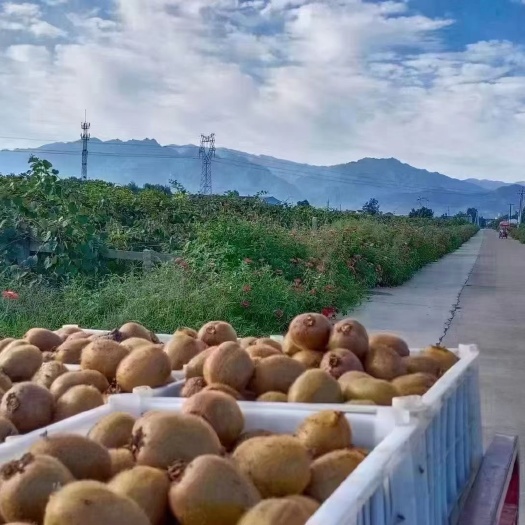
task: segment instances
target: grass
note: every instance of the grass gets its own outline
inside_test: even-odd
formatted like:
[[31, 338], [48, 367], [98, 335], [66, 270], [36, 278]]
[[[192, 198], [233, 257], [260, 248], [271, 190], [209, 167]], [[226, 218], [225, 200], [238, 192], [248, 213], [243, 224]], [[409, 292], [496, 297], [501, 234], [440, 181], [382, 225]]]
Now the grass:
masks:
[[0, 276], [0, 289], [16, 291], [18, 299], [0, 298], [0, 336], [21, 336], [29, 327], [42, 326], [54, 329], [69, 323], [92, 328], [113, 328], [131, 320], [140, 322], [157, 332], [172, 333], [179, 325], [198, 327], [212, 319], [228, 320], [241, 335], [259, 335], [283, 332], [291, 319], [299, 313], [307, 311], [323, 312], [327, 315], [346, 312], [360, 301], [370, 287], [400, 285], [425, 265], [456, 249], [476, 232], [471, 225], [447, 225], [434, 221], [412, 221], [401, 219], [387, 222], [373, 219], [343, 220], [324, 225], [315, 233], [306, 227], [290, 229], [269, 219], [251, 220], [231, 217], [224, 219], [219, 218], [196, 226], [192, 240], [186, 244], [183, 257], [174, 263], [165, 264], [146, 274], [131, 272], [121, 275], [109, 275], [95, 285], [82, 276], [58, 284], [21, 282]]

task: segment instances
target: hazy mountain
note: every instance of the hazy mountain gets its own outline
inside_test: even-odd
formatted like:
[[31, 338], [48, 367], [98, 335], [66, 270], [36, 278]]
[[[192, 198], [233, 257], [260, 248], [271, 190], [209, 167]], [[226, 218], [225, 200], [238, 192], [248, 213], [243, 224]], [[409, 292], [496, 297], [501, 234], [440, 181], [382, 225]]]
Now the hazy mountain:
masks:
[[[449, 213], [453, 214], [475, 206], [483, 216], [493, 216], [507, 211], [509, 202], [519, 202], [516, 187], [497, 181], [471, 179], [463, 181], [438, 173], [416, 168], [392, 158], [388, 159], [367, 158], [341, 165], [327, 166], [315, 166], [222, 148], [218, 148], [212, 164], [213, 193], [220, 193], [235, 189], [242, 195], [252, 195], [263, 190], [281, 201], [293, 203], [306, 198], [312, 205], [348, 209], [360, 209], [369, 198], [377, 198], [383, 211], [405, 214], [412, 208], [424, 205], [434, 209], [436, 214]], [[170, 179], [176, 179], [193, 193], [199, 190], [201, 175], [201, 164], [198, 147], [193, 145], [176, 145], [162, 146], [153, 139], [124, 141], [116, 140], [104, 142], [92, 138], [89, 147], [88, 176], [120, 184], [137, 183], [168, 184]], [[22, 149], [0, 151], [0, 173], [17, 173], [27, 170], [27, 159], [31, 153], [51, 161], [63, 176], [80, 176], [82, 143], [77, 142], [48, 144], [32, 150]]]

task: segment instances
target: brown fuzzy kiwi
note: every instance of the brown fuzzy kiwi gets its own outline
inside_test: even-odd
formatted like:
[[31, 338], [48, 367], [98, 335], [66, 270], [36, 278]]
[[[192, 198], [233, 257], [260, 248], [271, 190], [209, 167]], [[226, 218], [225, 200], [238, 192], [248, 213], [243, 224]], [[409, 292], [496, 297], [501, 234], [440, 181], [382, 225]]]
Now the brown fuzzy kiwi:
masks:
[[296, 430], [295, 435], [312, 455], [315, 458], [323, 455], [334, 450], [343, 449], [351, 446], [352, 440], [352, 431], [349, 423], [344, 413], [330, 410], [325, 410], [313, 414], [302, 421]]
[[73, 333], [67, 337], [66, 341], [68, 341], [80, 339], [87, 339], [91, 336], [88, 333], [81, 330], [81, 331]]
[[257, 341], [257, 337], [246, 337], [239, 339], [238, 342], [242, 349], [246, 350], [247, 349]]
[[53, 352], [42, 352], [42, 357], [43, 363], [51, 362], [55, 360], [55, 353]]
[[293, 319], [289, 326], [288, 333], [290, 340], [298, 347], [303, 350], [313, 350], [323, 352], [327, 347], [332, 329], [331, 323], [324, 315], [316, 313], [306, 313], [298, 316]]
[[222, 321], [211, 321], [202, 326], [198, 332], [198, 338], [205, 342], [209, 346], [217, 346], [225, 342], [231, 341], [232, 342], [237, 342], [237, 334], [233, 327], [229, 323]]
[[248, 354], [236, 343], [226, 342], [218, 346], [205, 361], [203, 369], [203, 376], [208, 384], [215, 383], [221, 383], [229, 386], [240, 392], [245, 389], [253, 374], [254, 370], [254, 365]]
[[352, 371], [364, 371], [361, 361], [349, 350], [341, 348], [329, 351], [325, 354], [320, 364], [320, 368], [326, 371], [333, 377], [337, 379], [347, 372]]
[[365, 371], [369, 374], [378, 379], [391, 380], [399, 376], [406, 374], [406, 367], [398, 353], [389, 346], [378, 344], [370, 347], [370, 348], [365, 360]]
[[0, 406], [0, 414], [8, 419], [13, 423], [20, 433], [26, 433], [38, 429], [51, 423], [53, 418], [54, 406], [54, 401], [53, 397], [45, 387], [29, 382], [22, 382], [16, 384], [6, 392], [1, 401]]
[[415, 373], [395, 378], [392, 382], [392, 384], [396, 390], [399, 396], [419, 395], [422, 396], [434, 385], [437, 380], [436, 377], [430, 374], [420, 373]]
[[36, 346], [28, 344], [11, 346], [4, 350], [0, 355], [0, 370], [14, 382], [25, 381], [30, 379], [42, 365], [43, 360], [41, 351]]
[[117, 368], [120, 363], [130, 352], [128, 348], [116, 342], [102, 339], [99, 339], [92, 342], [82, 350], [80, 365], [83, 370], [95, 370], [101, 373], [110, 381], [115, 377]]
[[283, 341], [282, 345], [282, 349], [283, 353], [291, 357], [297, 353], [298, 353], [303, 350], [303, 349], [296, 345], [292, 340], [290, 335], [286, 334]]
[[122, 335], [122, 340], [131, 339], [129, 338], [136, 337], [144, 339], [153, 342], [157, 342], [152, 340], [152, 334], [147, 328], [140, 324], [135, 322], [128, 322], [121, 326], [118, 330]]
[[106, 485], [96, 481], [77, 481], [67, 485], [51, 496], [46, 509], [43, 525], [101, 525], [110, 524], [141, 525], [151, 525], [149, 518], [143, 510], [131, 499], [117, 494]]
[[202, 391], [185, 400], [181, 408], [182, 413], [195, 415], [201, 417], [212, 426], [219, 438], [223, 446], [227, 448], [234, 444], [239, 437], [244, 427], [244, 416], [235, 399], [231, 396], [222, 392]]
[[75, 333], [81, 332], [83, 331], [79, 328], [74, 326], [66, 326], [54, 331], [55, 335], [56, 334], [64, 341], [70, 336]]
[[304, 504], [293, 500], [288, 497], [282, 498], [270, 498], [262, 501], [247, 512], [238, 523], [238, 525], [305, 525], [309, 519], [314, 514]]
[[95, 387], [88, 385], [78, 385], [71, 388], [60, 397], [56, 402], [55, 406], [54, 421], [60, 421], [78, 414], [98, 407], [104, 405], [104, 400], [102, 394]]
[[11, 380], [7, 375], [0, 371], [0, 387], [4, 392], [10, 389], [13, 385], [13, 384]]
[[36, 383], [49, 389], [54, 380], [61, 375], [68, 372], [67, 367], [62, 363], [54, 361], [43, 363], [39, 369], [32, 378], [32, 382]]
[[300, 504], [304, 511], [308, 513], [309, 516], [312, 516], [320, 508], [320, 504], [317, 501], [310, 497], [302, 495], [292, 495], [290, 496], [286, 496], [285, 500], [286, 499], [294, 501]]
[[16, 340], [13, 338], [5, 338], [1, 340], [0, 341], [0, 353], [8, 346], [13, 342]]
[[288, 393], [288, 401], [294, 403], [340, 403], [344, 400], [339, 383], [331, 375], [324, 371], [319, 369], [311, 369], [306, 371], [300, 376], [296, 380], [291, 386]]
[[203, 454], [220, 454], [223, 448], [217, 435], [209, 423], [197, 416], [179, 413], [162, 413], [154, 412], [144, 416], [135, 423], [132, 434], [132, 447], [137, 463], [141, 465], [148, 465], [156, 468], [167, 469], [176, 461], [188, 462]]
[[183, 334], [194, 338], [198, 338], [198, 332], [195, 330], [191, 328], [187, 327], [180, 327], [175, 331], [173, 335], [175, 336]]
[[[441, 371], [442, 373], [447, 371], [459, 361], [459, 358], [452, 352], [446, 348], [438, 345], [434, 345], [428, 347], [423, 351], [421, 355], [430, 357], [440, 363]], [[1, 353], [0, 356], [1, 359]]]
[[359, 465], [364, 459], [362, 454], [352, 449], [344, 449], [330, 452], [314, 460], [311, 466], [311, 480], [305, 491], [306, 495], [310, 496], [321, 503], [327, 500], [339, 486]]
[[125, 340], [120, 344], [123, 346], [127, 348], [130, 352], [140, 347], [146, 346], [147, 345], [151, 345], [151, 341], [147, 339], [142, 338], [138, 337], [132, 337], [130, 338]]
[[55, 360], [62, 363], [67, 364], [72, 364], [79, 365], [81, 360], [82, 350], [91, 342], [85, 338], [80, 338], [78, 339], [68, 339], [58, 347], [55, 353]]
[[49, 351], [53, 351], [63, 342], [61, 337], [55, 333], [49, 330], [42, 328], [32, 328], [24, 335], [23, 339], [27, 341], [28, 343], [37, 347], [43, 352]]
[[18, 346], [22, 346], [30, 344], [24, 339], [16, 339], [7, 344], [7, 345], [4, 349], [4, 350]]
[[259, 358], [266, 358], [275, 355], [280, 355], [283, 353], [271, 346], [262, 344], [254, 344], [245, 349], [247, 353], [252, 359]]
[[281, 353], [283, 351], [281, 342], [275, 340], [269, 337], [263, 337], [265, 338], [260, 338], [256, 340], [253, 344], [256, 345], [264, 345], [273, 347]]
[[133, 468], [135, 465], [135, 459], [132, 452], [127, 448], [116, 448], [114, 449], [109, 449], [109, 451], [111, 462], [111, 478], [112, 478], [119, 473], [125, 470]]
[[258, 397], [257, 400], [259, 402], [288, 402], [288, 395], [281, 392], [266, 392]]
[[130, 441], [133, 427], [136, 421], [134, 417], [125, 412], [112, 412], [98, 421], [90, 430], [88, 434], [89, 438], [109, 449], [125, 447]]
[[424, 355], [412, 355], [407, 357], [401, 358], [406, 367], [408, 374], [419, 373], [427, 373], [433, 375], [437, 378], [441, 375], [441, 366], [439, 362], [435, 359], [431, 357]]
[[0, 415], [0, 443], [4, 443], [7, 437], [18, 435], [19, 433], [17, 429], [13, 423], [8, 419]]
[[363, 406], [370, 405], [376, 405], [376, 403], [374, 401], [365, 399], [352, 399], [354, 400], [345, 401], [345, 404], [354, 405], [365, 405]]
[[190, 379], [196, 377], [203, 377], [203, 372], [204, 364], [207, 359], [211, 354], [217, 347], [215, 346], [211, 346], [205, 350], [200, 353], [189, 361], [183, 368], [185, 375], [186, 379]]
[[225, 525], [236, 524], [243, 514], [262, 499], [252, 481], [235, 466], [230, 460], [212, 455], [204, 455], [195, 459], [182, 470], [182, 474], [177, 476], [169, 492], [169, 502], [172, 513], [183, 525]]
[[270, 431], [262, 429], [256, 429], [244, 432], [239, 436], [239, 437], [233, 448], [240, 446], [244, 442], [257, 437], [265, 437], [274, 435], [274, 433]]
[[101, 393], [105, 392], [109, 387], [109, 382], [100, 372], [93, 370], [85, 370], [81, 371], [73, 371], [67, 372], [61, 375], [51, 384], [50, 391], [54, 398], [57, 399], [63, 395], [68, 389], [75, 386], [84, 384], [93, 386], [98, 389]]
[[385, 406], [391, 406], [393, 398], [398, 396], [397, 391], [390, 382], [373, 378], [362, 377], [349, 380], [340, 383], [343, 394], [346, 400], [372, 400], [375, 404]]
[[184, 334], [175, 336], [165, 345], [164, 350], [170, 359], [172, 370], [182, 370], [184, 365], [188, 363], [192, 359], [201, 352], [207, 348], [205, 343], [200, 340]]
[[334, 325], [328, 346], [329, 350], [333, 350], [337, 348], [344, 348], [351, 351], [363, 362], [369, 349], [369, 336], [364, 326], [356, 320], [350, 319], [345, 319], [340, 321], [339, 321]]
[[308, 368], [317, 368], [319, 367], [324, 355], [322, 352], [311, 350], [303, 350], [296, 353], [292, 356], [293, 359], [302, 363]]
[[29, 450], [33, 455], [42, 454], [54, 457], [63, 463], [70, 471], [76, 479], [90, 479], [102, 481], [108, 480], [111, 475], [111, 461], [108, 450], [106, 448], [84, 436], [73, 434], [56, 434], [49, 436], [43, 437], [32, 445]]
[[384, 345], [389, 347], [396, 351], [401, 357], [406, 357], [410, 355], [410, 350], [408, 345], [405, 340], [394, 334], [388, 333], [379, 333], [377, 334], [373, 334], [370, 338], [370, 347], [373, 347], [377, 345]]
[[186, 380], [181, 390], [181, 397], [186, 397], [184, 398], [190, 397], [195, 394], [203, 390], [206, 386], [206, 382], [203, 377], [193, 377]]
[[138, 348], [123, 359], [118, 366], [116, 373], [116, 379], [118, 384], [124, 392], [132, 392], [135, 387], [146, 386], [153, 388], [159, 387], [165, 385], [171, 376], [171, 365], [167, 354], [153, 345]]
[[278, 355], [269, 357], [256, 363], [254, 373], [249, 385], [249, 388], [259, 396], [267, 392], [274, 391], [288, 393], [289, 388], [293, 383], [306, 369], [305, 365], [284, 355]]
[[287, 435], [254, 438], [244, 442], [236, 448], [232, 455], [233, 459], [242, 471], [251, 478], [263, 498], [278, 497], [302, 493], [310, 481], [310, 465], [311, 461], [307, 450], [297, 438]]
[[26, 454], [18, 460], [5, 464], [0, 471], [0, 482], [2, 488], [0, 492], [0, 511], [4, 519], [8, 521], [26, 520], [31, 522], [42, 523], [46, 507], [50, 496], [63, 486], [74, 481], [74, 477], [68, 469], [55, 458], [43, 455]]
[[146, 466], [136, 466], [128, 470], [123, 471], [115, 477], [108, 483], [108, 487], [115, 493], [129, 498], [134, 501], [147, 515], [152, 525], [163, 525], [165, 516], [168, 509], [168, 494], [170, 483], [167, 473], [152, 467]]
[[359, 378], [371, 378], [373, 377], [369, 374], [365, 372], [361, 371], [351, 371], [343, 374], [338, 380], [338, 382], [342, 385], [346, 382]]
[[243, 398], [241, 394], [231, 387], [227, 385], [220, 383], [213, 383], [206, 386], [201, 390], [204, 392], [221, 392], [230, 396], [237, 400], [242, 400]]

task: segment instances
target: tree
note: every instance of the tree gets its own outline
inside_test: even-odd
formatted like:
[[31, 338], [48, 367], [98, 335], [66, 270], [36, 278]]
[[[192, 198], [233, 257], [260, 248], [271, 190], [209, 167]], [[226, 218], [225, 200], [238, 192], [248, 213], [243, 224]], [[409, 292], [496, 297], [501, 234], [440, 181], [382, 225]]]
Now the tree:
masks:
[[374, 198], [372, 198], [364, 204], [362, 208], [363, 213], [365, 213], [369, 215], [376, 215], [380, 214], [380, 208], [378, 200]]
[[157, 191], [163, 193], [167, 195], [171, 195], [171, 188], [168, 186], [157, 184], [145, 183], [143, 187], [144, 190], [152, 190]]
[[308, 200], [304, 199], [306, 200], [299, 201], [297, 202], [297, 206], [300, 207], [309, 207], [311, 206]]
[[184, 186], [181, 183], [174, 179], [169, 179], [169, 184], [176, 194], [184, 194], [184, 195], [188, 193]]
[[434, 217], [434, 213], [432, 209], [422, 206], [421, 208], [417, 209], [412, 209], [409, 214], [409, 218], [432, 218]]
[[468, 207], [466, 214], [470, 217], [472, 222], [475, 222], [478, 214], [478, 210], [476, 208], [472, 207], [470, 207], [469, 209]]

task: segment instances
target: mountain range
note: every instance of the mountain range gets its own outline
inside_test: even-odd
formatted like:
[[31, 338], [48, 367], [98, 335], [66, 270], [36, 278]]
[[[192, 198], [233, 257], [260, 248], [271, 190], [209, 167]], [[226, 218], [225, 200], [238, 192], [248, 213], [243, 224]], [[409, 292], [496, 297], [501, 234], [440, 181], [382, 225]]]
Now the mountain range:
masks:
[[[513, 184], [483, 179], [460, 180], [438, 173], [416, 168], [392, 158], [386, 159], [365, 158], [345, 164], [329, 166], [315, 166], [218, 147], [212, 163], [212, 189], [215, 194], [236, 190], [242, 195], [251, 195], [263, 191], [283, 202], [295, 203], [306, 198], [312, 205], [346, 209], [360, 209], [369, 198], [377, 198], [382, 211], [403, 214], [422, 205], [432, 208], [437, 216], [446, 213], [454, 214], [472, 207], [477, 208], [480, 214], [489, 218], [507, 213], [509, 201], [518, 204], [520, 183]], [[170, 179], [175, 179], [191, 192], [199, 191], [202, 164], [199, 158], [199, 147], [194, 145], [172, 145], [162, 146], [154, 139], [122, 141], [118, 140], [104, 141], [93, 138], [89, 141], [88, 176], [92, 179], [100, 179], [119, 184], [134, 183], [142, 187], [145, 183], [168, 185]], [[31, 154], [49, 160], [63, 177], [80, 176], [82, 142], [50, 143], [35, 149], [0, 150], [0, 174], [19, 173], [27, 170], [27, 160]]]

